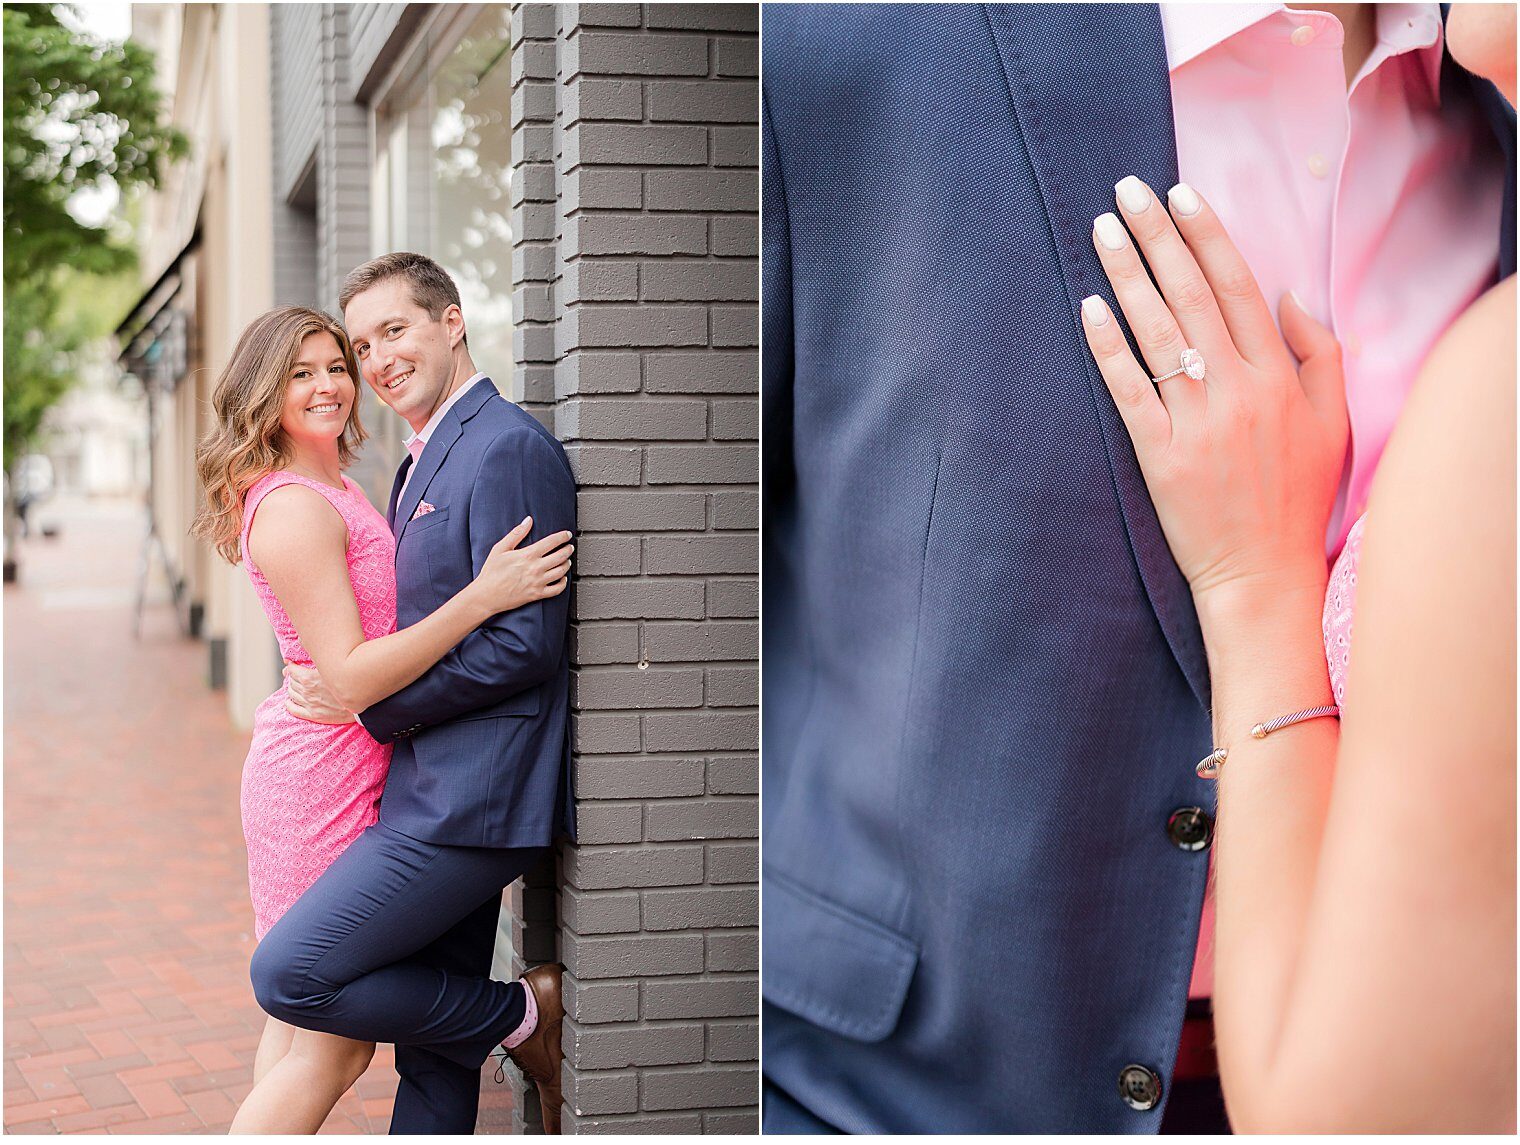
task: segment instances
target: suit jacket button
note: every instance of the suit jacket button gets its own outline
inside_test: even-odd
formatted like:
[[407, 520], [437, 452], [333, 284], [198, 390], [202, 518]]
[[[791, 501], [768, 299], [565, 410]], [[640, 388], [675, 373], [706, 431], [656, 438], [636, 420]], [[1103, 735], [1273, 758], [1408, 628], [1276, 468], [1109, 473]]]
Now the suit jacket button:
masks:
[[1213, 822], [1211, 816], [1200, 807], [1188, 806], [1173, 810], [1167, 822], [1167, 832], [1173, 844], [1181, 850], [1192, 852], [1206, 849], [1211, 843]]
[[1131, 1064], [1124, 1067], [1119, 1076], [1119, 1093], [1124, 1102], [1135, 1111], [1149, 1111], [1159, 1103], [1162, 1092], [1161, 1078], [1156, 1072], [1142, 1065]]

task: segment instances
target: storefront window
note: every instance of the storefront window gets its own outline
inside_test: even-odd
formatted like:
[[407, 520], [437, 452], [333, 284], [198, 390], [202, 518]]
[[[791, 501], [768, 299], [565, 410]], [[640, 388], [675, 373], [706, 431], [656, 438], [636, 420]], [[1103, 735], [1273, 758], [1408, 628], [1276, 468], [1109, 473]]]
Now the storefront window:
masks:
[[430, 255], [447, 269], [459, 286], [474, 360], [506, 391], [512, 365], [510, 185], [510, 15], [506, 5], [484, 5], [459, 27], [431, 29], [376, 110], [375, 231], [372, 237], [376, 253], [392, 250], [413, 250]]

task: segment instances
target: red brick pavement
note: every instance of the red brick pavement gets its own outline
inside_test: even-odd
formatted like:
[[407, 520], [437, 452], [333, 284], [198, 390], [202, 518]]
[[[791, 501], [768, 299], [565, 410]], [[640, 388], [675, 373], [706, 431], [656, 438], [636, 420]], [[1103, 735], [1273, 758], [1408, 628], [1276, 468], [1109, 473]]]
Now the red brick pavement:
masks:
[[[239, 775], [249, 737], [232, 729], [223, 695], [205, 685], [206, 645], [179, 636], [166, 604], [148, 608], [141, 642], [131, 636], [131, 597], [142, 528], [140, 511], [118, 504], [43, 506], [39, 517], [61, 521], [60, 539], [23, 542], [21, 584], [4, 588], [4, 681], [4, 1126], [6, 1133], [224, 1132], [251, 1083], [253, 1056], [263, 1021], [248, 984], [247, 966], [254, 944], [238, 809]], [[390, 1047], [380, 1047], [374, 1063], [327, 1120], [323, 1133], [384, 1133], [396, 1082]], [[493, 1083], [489, 1066], [483, 1073], [480, 1132], [503, 1132], [510, 1125], [510, 1091]]]

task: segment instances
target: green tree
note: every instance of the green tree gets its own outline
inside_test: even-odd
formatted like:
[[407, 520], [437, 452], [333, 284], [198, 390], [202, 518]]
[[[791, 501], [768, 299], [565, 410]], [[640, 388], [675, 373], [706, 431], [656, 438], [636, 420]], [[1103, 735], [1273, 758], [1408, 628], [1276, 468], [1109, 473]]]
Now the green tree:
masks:
[[72, 360], [89, 341], [108, 332], [122, 314], [106, 315], [105, 308], [70, 305], [81, 293], [98, 295], [97, 276], [117, 281], [136, 264], [130, 237], [77, 218], [70, 206], [81, 191], [115, 185], [124, 202], [135, 190], [159, 186], [171, 161], [189, 151], [185, 137], [167, 123], [162, 98], [155, 85], [152, 53], [130, 40], [120, 44], [100, 43], [65, 26], [53, 5], [3, 4], [4, 320], [4, 462], [6, 473], [37, 434], [47, 409], [66, 392], [73, 378]]

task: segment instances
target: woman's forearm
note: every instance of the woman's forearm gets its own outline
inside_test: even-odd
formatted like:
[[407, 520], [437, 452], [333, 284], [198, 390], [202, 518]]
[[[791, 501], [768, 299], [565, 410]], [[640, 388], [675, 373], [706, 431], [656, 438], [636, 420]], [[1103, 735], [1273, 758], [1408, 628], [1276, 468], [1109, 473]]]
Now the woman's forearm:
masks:
[[318, 668], [342, 706], [358, 712], [415, 681], [471, 632], [495, 614], [484, 604], [478, 586], [473, 581], [438, 609], [415, 624], [375, 640], [361, 642], [348, 651], [341, 662], [331, 667], [318, 663]]
[[[1274, 1102], [1293, 1100], [1272, 1085], [1284, 1055], [1296, 1052], [1281, 1042], [1283, 1016], [1288, 1012], [1315, 884], [1339, 735], [1335, 719], [1315, 719], [1253, 740], [1250, 727], [1275, 717], [1333, 702], [1320, 630], [1325, 587], [1322, 575], [1309, 575], [1285, 586], [1231, 587], [1197, 601], [1210, 666], [1216, 744], [1230, 751], [1220, 771], [1219, 818], [1216, 848], [1215, 1021], [1219, 1056], [1232, 1118], [1248, 1130], [1257, 1093]], [[1230, 1079], [1246, 1079], [1234, 1088]]]

